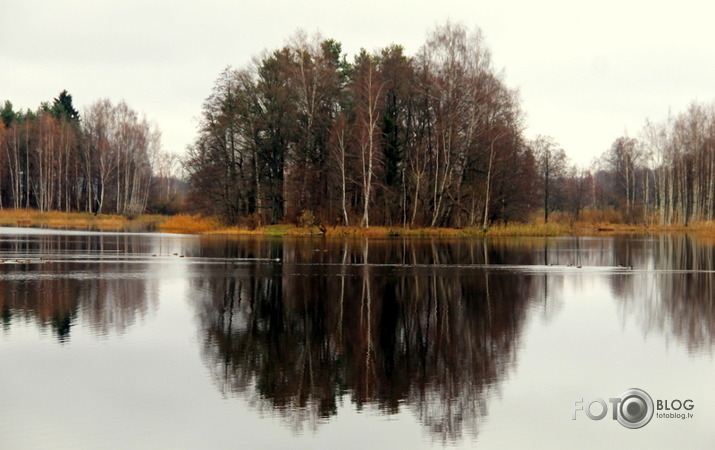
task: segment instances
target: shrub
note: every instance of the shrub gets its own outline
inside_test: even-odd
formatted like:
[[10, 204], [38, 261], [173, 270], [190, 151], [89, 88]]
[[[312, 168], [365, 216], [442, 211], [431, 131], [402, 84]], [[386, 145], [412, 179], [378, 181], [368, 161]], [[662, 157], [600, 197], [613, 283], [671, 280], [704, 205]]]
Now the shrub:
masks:
[[310, 228], [316, 224], [316, 219], [312, 211], [306, 209], [301, 211], [300, 215], [298, 217], [298, 226], [305, 228]]

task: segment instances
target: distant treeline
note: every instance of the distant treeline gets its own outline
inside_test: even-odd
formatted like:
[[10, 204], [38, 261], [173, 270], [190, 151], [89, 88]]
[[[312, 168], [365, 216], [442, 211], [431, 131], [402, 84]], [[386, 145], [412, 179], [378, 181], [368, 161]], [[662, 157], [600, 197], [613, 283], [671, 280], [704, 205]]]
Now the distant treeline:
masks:
[[648, 121], [636, 138], [626, 136], [618, 138], [598, 162], [594, 169], [603, 188], [597, 196], [596, 204], [615, 208], [622, 213], [624, 219], [631, 222], [666, 225], [679, 223], [687, 225], [699, 221], [709, 221], [715, 219], [715, 105], [693, 103], [686, 111], [670, 117], [659, 124]]
[[74, 108], [71, 94], [64, 91], [50, 103], [44, 103], [35, 111], [14, 111], [11, 101], [5, 101], [0, 120], [0, 206], [11, 208], [36, 208], [40, 210], [83, 211], [94, 213], [114, 213], [130, 215], [144, 212], [149, 205], [157, 212], [170, 212], [177, 193], [176, 166], [175, 158], [161, 151], [159, 130], [125, 103], [113, 104], [108, 100], [97, 101], [84, 110], [82, 115]]

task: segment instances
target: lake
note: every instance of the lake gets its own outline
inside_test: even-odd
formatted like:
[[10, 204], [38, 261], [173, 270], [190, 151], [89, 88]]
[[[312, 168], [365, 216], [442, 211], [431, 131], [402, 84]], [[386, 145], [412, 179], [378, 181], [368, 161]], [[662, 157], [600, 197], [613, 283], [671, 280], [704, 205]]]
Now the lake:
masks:
[[[715, 444], [715, 360], [715, 242], [682, 235], [580, 238], [404, 239], [348, 239], [190, 236], [159, 234], [102, 233], [0, 228], [0, 449], [185, 448], [601, 448], [713, 448]], [[633, 387], [645, 391], [652, 401], [650, 421], [635, 430], [612, 418], [622, 403], [632, 413], [633, 399], [622, 394]]]

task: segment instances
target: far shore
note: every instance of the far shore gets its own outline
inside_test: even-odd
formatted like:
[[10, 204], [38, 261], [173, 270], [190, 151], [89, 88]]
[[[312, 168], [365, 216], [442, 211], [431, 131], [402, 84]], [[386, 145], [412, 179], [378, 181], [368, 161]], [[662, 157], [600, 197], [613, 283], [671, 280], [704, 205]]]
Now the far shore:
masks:
[[332, 237], [352, 237], [385, 238], [402, 236], [407, 237], [473, 237], [496, 236], [596, 236], [626, 234], [680, 233], [691, 232], [703, 235], [715, 235], [715, 222], [701, 222], [689, 225], [655, 226], [634, 225], [607, 222], [569, 221], [518, 223], [495, 224], [486, 229], [479, 227], [451, 228], [409, 228], [398, 226], [330, 226], [326, 227], [319, 225], [300, 226], [288, 224], [268, 225], [253, 227], [223, 225], [218, 219], [199, 215], [180, 214], [172, 216], [146, 214], [133, 216], [51, 211], [45, 212], [29, 209], [0, 209], [0, 226], [7, 226], [100, 231], [155, 231], [179, 234], [277, 236]]

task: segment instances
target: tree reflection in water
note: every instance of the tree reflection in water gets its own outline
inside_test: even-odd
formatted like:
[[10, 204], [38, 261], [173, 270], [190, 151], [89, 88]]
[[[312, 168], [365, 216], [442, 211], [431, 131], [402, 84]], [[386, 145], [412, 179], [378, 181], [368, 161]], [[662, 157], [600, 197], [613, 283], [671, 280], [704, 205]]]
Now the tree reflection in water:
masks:
[[[456, 252], [479, 264], [489, 257], [481, 244], [448, 245], [435, 242], [406, 242], [401, 245], [363, 241], [346, 241], [308, 246], [287, 241], [281, 248], [282, 263], [255, 262], [244, 265], [233, 265], [192, 278], [200, 298], [199, 316], [204, 332], [204, 357], [224, 395], [243, 395], [257, 408], [278, 411], [298, 432], [336, 414], [340, 400], [348, 397], [358, 410], [370, 406], [392, 415], [404, 407], [413, 411], [436, 438], [453, 442], [465, 433], [476, 434], [480, 419], [487, 414], [487, 399], [515, 362], [517, 345], [536, 278], [508, 272], [452, 266]], [[260, 255], [262, 249], [232, 248], [234, 256]]]
[[120, 259], [114, 263], [99, 264], [99, 259], [108, 255], [127, 255], [146, 251], [147, 241], [138, 236], [116, 234], [108, 235], [29, 235], [18, 239], [3, 239], [0, 243], [0, 249], [3, 259], [12, 262], [0, 265], [0, 311], [3, 326], [7, 332], [14, 322], [35, 322], [40, 329], [50, 329], [60, 342], [66, 343], [70, 340], [72, 328], [80, 322], [91, 329], [94, 335], [105, 335], [111, 332], [122, 333], [139, 319], [145, 316], [156, 301], [156, 283], [149, 283], [140, 275], [148, 269], [144, 264], [125, 265]]
[[668, 340], [674, 340], [683, 345], [692, 353], [712, 353], [715, 342], [715, 240], [683, 235], [662, 235], [646, 240], [623, 239], [615, 241], [614, 252], [622, 260], [629, 258], [636, 269], [646, 269], [631, 276], [616, 276], [611, 279], [612, 289], [621, 301], [624, 314], [634, 314], [642, 324], [645, 333], [655, 332]]
[[[202, 331], [204, 357], [224, 395], [242, 395], [258, 409], [283, 416], [296, 431], [312, 427], [337, 413], [340, 402], [348, 398], [358, 410], [371, 406], [389, 415], [410, 409], [435, 438], [447, 443], [478, 432], [479, 423], [487, 414], [488, 401], [514, 365], [528, 310], [542, 311], [547, 319], [562, 307], [564, 279], [578, 279], [592, 267], [614, 267], [606, 276], [613, 296], [623, 305], [624, 314], [635, 314], [647, 331], [672, 337], [692, 351], [710, 351], [715, 337], [714, 277], [715, 246], [710, 242], [683, 236], [663, 236], [652, 238], [507, 239], [458, 241], [420, 240], [390, 241], [290, 241], [254, 240], [203, 242], [203, 254], [239, 258], [282, 258], [282, 262], [253, 261], [233, 264], [193, 276]], [[498, 264], [525, 267], [499, 271]], [[551, 266], [571, 267], [571, 272], [551, 270]], [[542, 270], [528, 269], [539, 264]]]
[[550, 318], [572, 299], [564, 298], [566, 279], [572, 292], [581, 292], [579, 283], [594, 281], [611, 289], [607, 296], [617, 301], [623, 317], [634, 316], [646, 332], [674, 341], [694, 353], [712, 353], [715, 336], [715, 246], [712, 241], [676, 236], [554, 239], [429, 240], [357, 240], [194, 237], [56, 235], [48, 236], [4, 236], [0, 242], [1, 258], [51, 258], [53, 263], [0, 264], [0, 321], [5, 333], [26, 325], [51, 330], [60, 342], [71, 343], [75, 327], [89, 328], [93, 337], [111, 333], [120, 334], [158, 308], [160, 283], [189, 282], [188, 301], [195, 308], [204, 361], [224, 395], [245, 397], [258, 411], [282, 417], [299, 433], [335, 416], [344, 401], [359, 410], [377, 410], [386, 415], [410, 410], [435, 439], [448, 443], [478, 432], [491, 400], [515, 365], [526, 325], [533, 312]]

